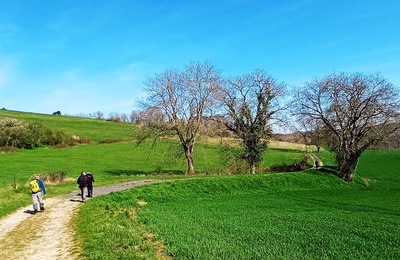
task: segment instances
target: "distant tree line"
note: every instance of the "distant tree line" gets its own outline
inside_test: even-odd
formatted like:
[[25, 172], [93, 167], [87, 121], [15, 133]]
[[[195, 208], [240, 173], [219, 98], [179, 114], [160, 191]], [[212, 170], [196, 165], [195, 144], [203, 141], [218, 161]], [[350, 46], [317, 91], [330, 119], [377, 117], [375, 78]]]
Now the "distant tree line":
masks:
[[110, 121], [118, 123], [122, 123], [135, 122], [136, 113], [137, 112], [133, 111], [129, 115], [125, 113], [115, 113], [117, 112], [111, 113], [107, 116], [109, 117], [105, 117], [103, 112], [99, 111], [95, 112], [87, 114], [81, 114], [77, 115], [78, 117], [89, 118], [97, 119], [102, 120]]

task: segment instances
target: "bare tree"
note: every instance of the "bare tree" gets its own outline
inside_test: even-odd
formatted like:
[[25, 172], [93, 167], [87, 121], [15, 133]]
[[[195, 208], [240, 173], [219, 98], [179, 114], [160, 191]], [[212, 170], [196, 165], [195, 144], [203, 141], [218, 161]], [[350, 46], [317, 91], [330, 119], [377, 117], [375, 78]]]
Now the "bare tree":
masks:
[[303, 139], [303, 143], [307, 145], [314, 145], [317, 149], [317, 153], [319, 153], [323, 145], [328, 145], [330, 139], [328, 138], [329, 134], [324, 124], [318, 121], [311, 121], [304, 117], [300, 116], [298, 117], [297, 123], [298, 129], [296, 126], [296, 131], [302, 135]]
[[128, 116], [126, 113], [121, 113], [120, 116], [122, 122], [128, 122], [129, 121]]
[[270, 138], [272, 133], [271, 124], [271, 120], [276, 119], [275, 115], [279, 112], [285, 109], [279, 102], [279, 98], [284, 96], [284, 85], [278, 82], [274, 79], [266, 74], [263, 70], [255, 70], [253, 73], [227, 80], [223, 90], [222, 100], [227, 110], [227, 116], [226, 125], [229, 130], [233, 132], [236, 136], [242, 140], [242, 144], [244, 148], [244, 152], [241, 156], [248, 164], [250, 168], [250, 172], [254, 174], [263, 157], [263, 153], [267, 147], [267, 143]]
[[[156, 127], [160, 131], [165, 133], [173, 131], [179, 140], [184, 154], [187, 161], [187, 175], [195, 174], [193, 152], [194, 146], [203, 122], [203, 118], [211, 114], [211, 110], [214, 103], [214, 97], [220, 84], [221, 79], [220, 74], [216, 67], [207, 62], [202, 63], [196, 62], [191, 62], [182, 72], [172, 69], [168, 69], [145, 82], [148, 97], [144, 105], [145, 110], [162, 112], [163, 117], [158, 116], [152, 127]], [[147, 117], [150, 119], [155, 117]]]
[[310, 122], [323, 124], [334, 138], [333, 149], [336, 155], [336, 161], [340, 177], [347, 182], [351, 182], [360, 156], [363, 151], [383, 138], [398, 129], [400, 125], [399, 107], [400, 107], [398, 90], [392, 85], [378, 75], [366, 75], [359, 73], [350, 74], [346, 73], [330, 74], [322, 79], [317, 79], [304, 85], [296, 94], [296, 102], [298, 106], [298, 114]]
[[390, 138], [389, 143], [389, 145], [387, 146], [394, 148], [398, 148], [396, 149], [400, 148], [400, 128], [396, 130], [389, 138]]
[[99, 112], [96, 112], [96, 118], [99, 119], [104, 119], [104, 115], [101, 111], [97, 111]]
[[166, 120], [166, 118], [162, 110], [154, 107], [148, 107], [142, 110], [132, 111], [131, 115], [131, 119], [133, 123], [139, 124], [150, 127], [160, 127], [160, 126], [165, 124]]

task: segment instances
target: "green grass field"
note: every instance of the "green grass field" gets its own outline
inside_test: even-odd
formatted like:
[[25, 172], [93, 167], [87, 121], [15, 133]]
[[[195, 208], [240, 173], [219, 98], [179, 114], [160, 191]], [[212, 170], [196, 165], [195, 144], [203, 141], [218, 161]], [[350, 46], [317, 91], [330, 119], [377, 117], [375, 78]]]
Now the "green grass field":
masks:
[[[0, 117], [9, 117], [16, 118], [24, 122], [40, 122], [52, 129], [61, 129], [67, 133], [84, 137], [94, 141], [89, 144], [59, 149], [44, 147], [32, 150], [23, 150], [13, 153], [0, 154], [0, 217], [10, 213], [15, 210], [30, 203], [29, 191], [27, 184], [32, 175], [56, 172], [65, 172], [67, 182], [59, 184], [53, 184], [47, 183], [48, 195], [50, 197], [73, 191], [76, 187], [76, 179], [81, 171], [91, 171], [95, 174], [96, 186], [125, 181], [147, 178], [169, 178], [182, 177], [186, 167], [186, 162], [178, 155], [179, 145], [171, 141], [160, 142], [154, 149], [149, 142], [137, 147], [134, 142], [122, 142], [106, 144], [99, 144], [98, 141], [107, 139], [120, 140], [128, 140], [134, 138], [134, 132], [130, 124], [113, 123], [100, 120], [63, 116], [48, 115], [0, 110]], [[195, 163], [196, 171], [205, 174], [220, 174], [229, 171], [228, 167], [222, 163], [221, 148], [214, 144], [198, 144], [195, 149]], [[276, 164], [290, 164], [303, 158], [303, 152], [295, 150], [268, 150], [262, 167], [266, 167]], [[15, 182], [18, 189], [12, 189]]]
[[127, 123], [117, 123], [100, 120], [68, 116], [61, 116], [41, 114], [2, 110], [0, 108], [0, 118], [14, 118], [26, 123], [36, 122], [41, 123], [51, 129], [57, 130], [61, 130], [69, 136], [77, 136], [81, 138], [87, 138], [96, 143], [103, 140], [112, 139], [128, 140], [132, 138], [132, 125]]
[[[98, 144], [102, 139], [129, 140], [133, 137], [132, 125], [72, 117], [46, 115], [0, 110], [0, 117], [18, 118], [25, 122], [40, 122], [52, 129], [60, 129], [69, 134], [91, 139], [91, 144], [60, 149], [42, 148], [31, 150], [23, 150], [13, 153], [0, 154], [0, 217], [32, 203], [26, 183], [32, 175], [53, 172], [64, 172], [67, 178], [65, 183], [47, 185], [50, 197], [71, 192], [76, 189], [75, 181], [81, 171], [91, 171], [95, 174], [96, 186], [141, 179], [163, 179], [176, 181], [150, 185], [91, 199], [83, 206], [74, 220], [77, 240], [83, 248], [82, 259], [159, 259], [166, 255], [178, 259], [400, 259], [400, 201], [400, 150], [368, 151], [363, 154], [359, 163], [354, 183], [348, 185], [323, 169], [319, 171], [312, 170], [303, 172], [249, 175], [229, 175], [229, 165], [225, 165], [218, 142], [209, 142], [197, 144], [195, 152], [195, 168], [201, 175], [190, 177], [183, 176], [187, 163], [177, 155], [177, 145], [170, 141], [162, 141], [154, 149], [147, 143], [139, 147], [130, 141], [108, 144]], [[281, 149], [270, 149], [266, 152], [262, 167], [289, 165], [302, 159], [304, 155], [302, 146], [283, 145]], [[328, 168], [334, 164], [333, 155], [325, 151], [318, 155]], [[12, 187], [15, 178], [17, 189]]]
[[[298, 173], [261, 175], [208, 176], [198, 179], [157, 184], [137, 188], [127, 191], [106, 196], [89, 201], [79, 213], [78, 237], [84, 246], [83, 257], [90, 259], [152, 259], [162, 249], [164, 253], [177, 259], [400, 259], [400, 190], [398, 169], [393, 166], [400, 155], [398, 151], [368, 151], [362, 156], [356, 177], [359, 181], [352, 184], [346, 184], [334, 176], [316, 171]], [[363, 180], [367, 178], [370, 180], [367, 185]], [[83, 229], [83, 225], [89, 225], [87, 229]], [[113, 252], [104, 248], [114, 248]], [[95, 218], [101, 214], [102, 218]], [[147, 205], [141, 206], [145, 201]]]

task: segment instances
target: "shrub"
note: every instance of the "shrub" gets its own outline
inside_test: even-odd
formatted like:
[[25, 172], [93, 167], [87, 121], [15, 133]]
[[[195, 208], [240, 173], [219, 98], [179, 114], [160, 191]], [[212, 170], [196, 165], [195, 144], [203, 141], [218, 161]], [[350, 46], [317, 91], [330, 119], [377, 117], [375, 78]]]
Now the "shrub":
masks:
[[119, 139], [107, 139], [99, 141], [99, 144], [108, 144], [122, 142], [125, 140]]
[[80, 144], [90, 144], [91, 141], [89, 139], [85, 138], [81, 138], [78, 136], [73, 135], [70, 139], [69, 137], [68, 144], [70, 146], [74, 146]]
[[66, 135], [61, 131], [54, 131], [49, 129], [40, 123], [33, 122], [35, 123], [25, 124], [17, 119], [5, 118], [0, 120], [0, 146], [9, 146], [18, 148], [22, 148], [31, 149], [37, 147], [41, 145], [51, 145], [49, 146], [59, 145], [64, 143], [66, 139]]
[[119, 123], [121, 123], [122, 122], [121, 117], [117, 116], [113, 116], [111, 117], [106, 119], [106, 121], [114, 122]]
[[24, 137], [27, 131], [27, 125], [24, 124], [20, 121], [16, 119], [8, 118], [2, 118], [4, 119], [0, 119], [0, 146], [20, 147], [23, 142]]
[[264, 172], [290, 172], [301, 171], [309, 167], [309, 158], [308, 156], [304, 156], [302, 160], [300, 162], [296, 162], [292, 164], [288, 165], [285, 164], [281, 165], [274, 165], [270, 167], [265, 169]]
[[36, 174], [33, 176], [37, 176], [41, 179], [46, 183], [49, 184], [53, 184], [60, 183], [64, 182], [66, 175], [67, 174], [63, 171], [58, 171], [60, 172], [56, 172], [44, 173]]
[[9, 146], [3, 146], [5, 147], [0, 147], [0, 154], [5, 153], [9, 153], [18, 151], [17, 150], [17, 148]]

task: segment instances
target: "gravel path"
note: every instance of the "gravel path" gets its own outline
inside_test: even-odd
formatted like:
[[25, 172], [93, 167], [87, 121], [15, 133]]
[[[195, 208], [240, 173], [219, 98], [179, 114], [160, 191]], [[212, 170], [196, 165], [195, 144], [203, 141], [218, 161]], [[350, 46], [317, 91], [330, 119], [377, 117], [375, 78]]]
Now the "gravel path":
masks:
[[[1, 259], [72, 259], [77, 259], [80, 249], [75, 246], [73, 239], [73, 233], [69, 225], [74, 214], [81, 205], [79, 191], [77, 190], [69, 194], [48, 199], [44, 199], [46, 210], [35, 215], [31, 215], [32, 205], [22, 208], [0, 220], [0, 253]], [[95, 187], [94, 192], [94, 197], [107, 194], [112, 192], [125, 190], [130, 188], [158, 182], [151, 180], [146, 180], [142, 181], [135, 181], [100, 187]]]

